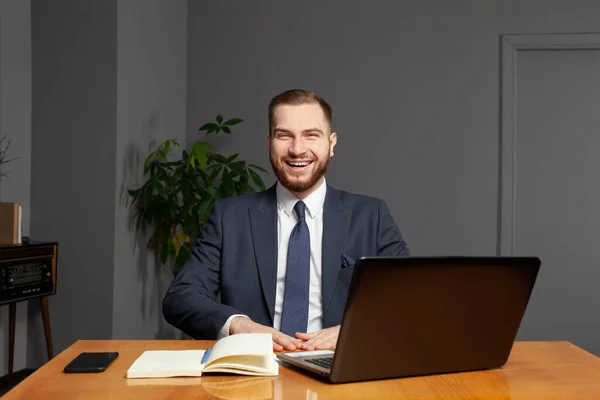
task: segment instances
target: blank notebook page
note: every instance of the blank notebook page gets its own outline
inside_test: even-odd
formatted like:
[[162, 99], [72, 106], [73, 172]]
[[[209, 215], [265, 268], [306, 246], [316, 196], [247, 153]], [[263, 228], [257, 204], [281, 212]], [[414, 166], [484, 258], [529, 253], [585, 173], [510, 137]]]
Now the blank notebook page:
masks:
[[190, 370], [196, 370], [200, 371], [202, 366], [201, 361], [206, 350], [153, 350], [151, 351], [145, 351], [131, 366], [129, 370], [137, 372], [144, 371], [149, 371]]

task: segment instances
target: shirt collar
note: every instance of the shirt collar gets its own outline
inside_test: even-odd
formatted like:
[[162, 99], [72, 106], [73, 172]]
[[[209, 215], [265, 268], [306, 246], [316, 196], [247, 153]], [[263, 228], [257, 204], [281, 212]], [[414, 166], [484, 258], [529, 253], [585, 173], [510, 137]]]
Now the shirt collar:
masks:
[[[312, 218], [316, 217], [322, 210], [326, 194], [327, 187], [325, 179], [324, 179], [321, 185], [312, 193], [302, 200], [305, 204], [308, 212], [308, 216]], [[276, 188], [276, 193], [279, 207], [282, 207], [286, 214], [293, 215], [293, 210], [296, 203], [299, 199], [287, 189], [278, 181]]]

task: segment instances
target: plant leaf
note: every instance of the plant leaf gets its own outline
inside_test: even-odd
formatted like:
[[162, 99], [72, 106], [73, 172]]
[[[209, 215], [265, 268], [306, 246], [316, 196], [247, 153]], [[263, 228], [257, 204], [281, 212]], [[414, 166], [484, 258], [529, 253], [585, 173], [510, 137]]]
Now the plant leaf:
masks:
[[148, 168], [150, 163], [154, 157], [154, 156], [156, 152], [154, 151], [153, 151], [149, 153], [145, 160], [144, 164], [146, 169]]
[[207, 166], [207, 156], [205, 148], [203, 145], [203, 142], [196, 142], [192, 147], [188, 161], [188, 172], [190, 166], [195, 169], [196, 161], [202, 170], [206, 170]]
[[206, 199], [205, 201], [201, 203], [200, 207], [198, 209], [198, 218], [201, 224], [205, 224], [207, 222], [211, 212], [214, 201], [211, 199]]
[[218, 125], [214, 123], [206, 123], [199, 128], [199, 131], [206, 131], [207, 134], [211, 133], [211, 132], [216, 130], [218, 127]]
[[268, 170], [267, 172], [265, 169], [254, 164], [249, 164], [249, 167], [259, 170], [267, 174], [268, 174]]
[[234, 118], [226, 121], [223, 125], [227, 125], [230, 126], [238, 124], [242, 122], [243, 122], [243, 120], [239, 118]]
[[219, 123], [217, 124], [221, 124], [223, 120], [223, 117], [221, 115], [217, 115], [216, 120]]
[[220, 168], [215, 168], [210, 175], [209, 178], [211, 182], [218, 176], [221, 171], [222, 171], [223, 167], [218, 167]]
[[238, 176], [244, 173], [244, 171], [246, 168], [245, 164], [247, 163], [244, 161], [236, 161], [232, 163], [229, 166]]
[[224, 170], [223, 168], [222, 180], [220, 188], [222, 193], [226, 198], [226, 196], [230, 196], [233, 194], [234, 188], [232, 177], [228, 169], [226, 167]]
[[216, 153], [213, 147], [207, 142], [201, 141], [202, 142], [198, 142], [206, 149], [206, 151], [214, 154], [215, 153]]
[[214, 157], [215, 161], [221, 164], [227, 164], [227, 159], [223, 156], [217, 153], [213, 155], [215, 156]]
[[239, 153], [236, 153], [232, 155], [227, 158], [227, 161], [230, 162], [231, 162], [236, 159], [239, 155]]
[[252, 169], [248, 169], [248, 171], [250, 175], [252, 180], [257, 187], [261, 190], [265, 190], [265, 186], [262, 180], [258, 174], [253, 170]]
[[243, 194], [247, 192], [247, 189], [249, 185], [247, 176], [243, 175], [240, 176], [240, 181], [236, 183], [236, 194]]
[[226, 126], [222, 126], [221, 129], [222, 127], [223, 132], [230, 134], [231, 134], [231, 132], [230, 128]]

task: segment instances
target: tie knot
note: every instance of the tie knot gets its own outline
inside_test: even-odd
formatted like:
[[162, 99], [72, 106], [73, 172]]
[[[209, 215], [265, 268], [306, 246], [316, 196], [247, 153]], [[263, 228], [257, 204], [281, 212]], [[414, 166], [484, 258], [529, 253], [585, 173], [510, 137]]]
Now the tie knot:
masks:
[[303, 201], [299, 201], [295, 204], [294, 209], [298, 216], [299, 220], [304, 219], [305, 217], [305, 207], [306, 207]]

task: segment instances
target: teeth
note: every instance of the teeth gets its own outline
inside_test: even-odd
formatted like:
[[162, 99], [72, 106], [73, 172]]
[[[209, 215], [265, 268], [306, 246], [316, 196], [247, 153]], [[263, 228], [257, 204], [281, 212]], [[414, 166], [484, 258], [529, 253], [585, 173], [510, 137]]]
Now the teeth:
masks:
[[306, 162], [289, 162], [290, 165], [298, 167], [302, 167], [307, 165], [310, 163]]

